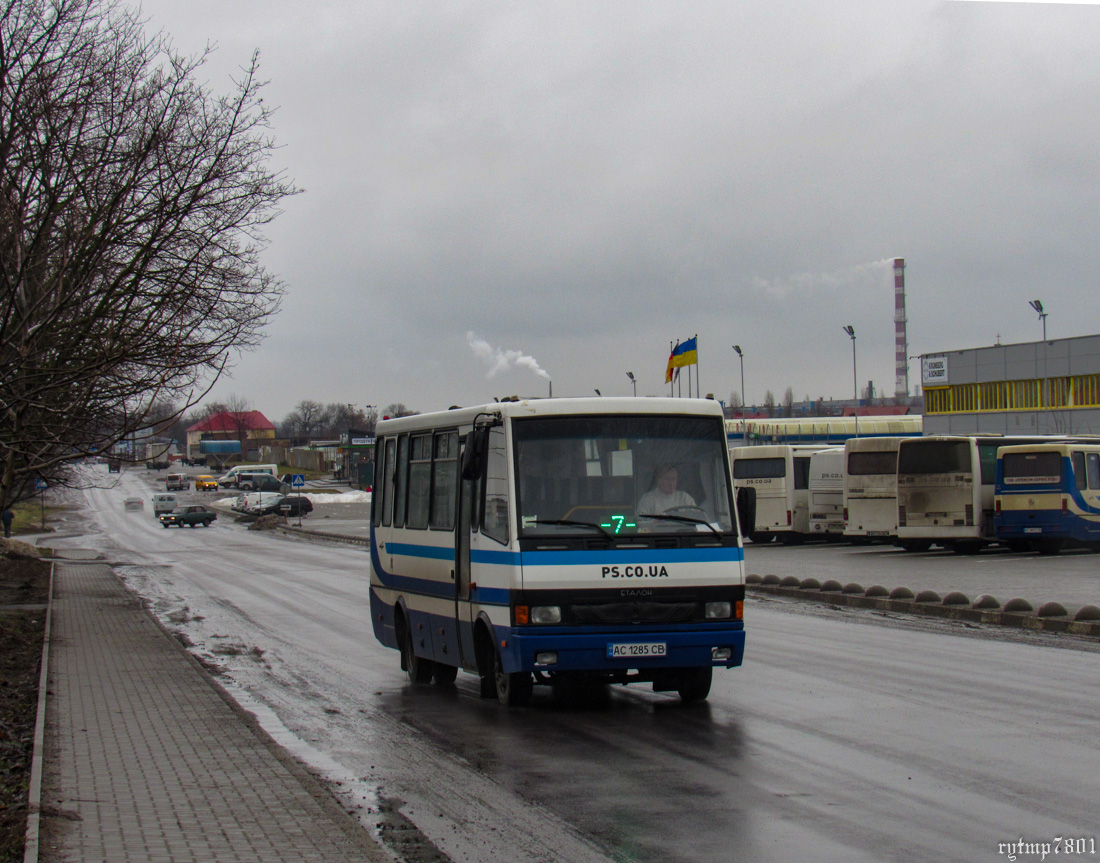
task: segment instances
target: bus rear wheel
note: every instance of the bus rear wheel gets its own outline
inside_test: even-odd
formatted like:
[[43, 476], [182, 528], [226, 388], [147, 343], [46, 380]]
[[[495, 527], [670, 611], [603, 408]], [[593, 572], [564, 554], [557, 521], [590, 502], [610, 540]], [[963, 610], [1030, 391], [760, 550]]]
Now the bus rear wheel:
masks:
[[1042, 540], [1036, 540], [1034, 544], [1035, 549], [1040, 555], [1047, 556], [1056, 555], [1060, 553], [1063, 547], [1063, 541], [1060, 539], [1044, 539]]
[[494, 679], [496, 692], [499, 702], [506, 706], [523, 706], [529, 702], [533, 692], [533, 681], [530, 672], [504, 672], [500, 651], [496, 649], [494, 663]]

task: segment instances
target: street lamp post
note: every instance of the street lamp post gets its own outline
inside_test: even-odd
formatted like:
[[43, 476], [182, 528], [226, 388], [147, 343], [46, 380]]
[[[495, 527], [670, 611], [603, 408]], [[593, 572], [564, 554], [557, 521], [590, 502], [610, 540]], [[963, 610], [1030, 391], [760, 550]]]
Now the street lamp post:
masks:
[[1041, 300], [1035, 300], [1029, 301], [1029, 305], [1038, 313], [1042, 326], [1044, 347], [1043, 370], [1043, 378], [1040, 384], [1039, 399], [1039, 406], [1042, 410], [1045, 401], [1048, 401], [1044, 397], [1044, 390], [1046, 387], [1046, 347], [1047, 343], [1046, 332], [1046, 321], [1047, 313], [1045, 313]]
[[626, 375], [632, 384], [633, 388], [633, 394], [636, 398], [636, 381], [635, 377], [633, 373], [628, 371]]
[[745, 418], [745, 413], [746, 399], [744, 383], [744, 358], [742, 350], [739, 345], [731, 346], [739, 358], [740, 362], [741, 380], [741, 386], [742, 418]]
[[847, 333], [851, 340], [853, 353], [853, 379], [855, 403], [854, 411], [855, 431], [855, 437], [859, 437], [858, 420], [859, 394], [856, 358], [856, 336], [852, 325], [845, 325], [843, 329]]
[[1037, 312], [1041, 320], [1043, 336], [1043, 341], [1046, 342], [1046, 323], [1047, 313], [1044, 312], [1043, 306], [1040, 300], [1029, 301], [1030, 306]]

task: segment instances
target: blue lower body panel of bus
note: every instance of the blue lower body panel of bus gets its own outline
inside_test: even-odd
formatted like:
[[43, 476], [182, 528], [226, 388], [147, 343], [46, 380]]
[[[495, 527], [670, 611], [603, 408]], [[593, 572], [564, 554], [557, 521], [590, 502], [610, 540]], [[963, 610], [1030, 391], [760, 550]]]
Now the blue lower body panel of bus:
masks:
[[1097, 517], [1056, 510], [1009, 510], [998, 514], [995, 519], [995, 531], [997, 539], [1005, 541], [1055, 539], [1069, 540], [1084, 544], [1100, 544], [1100, 521]]
[[745, 643], [743, 623], [734, 626], [706, 624], [672, 631], [654, 628], [622, 630], [590, 629], [554, 629], [538, 627], [498, 628], [496, 633], [505, 672], [529, 671], [558, 672], [573, 671], [616, 672], [631, 669], [664, 669], [710, 667], [734, 667], [742, 665]]

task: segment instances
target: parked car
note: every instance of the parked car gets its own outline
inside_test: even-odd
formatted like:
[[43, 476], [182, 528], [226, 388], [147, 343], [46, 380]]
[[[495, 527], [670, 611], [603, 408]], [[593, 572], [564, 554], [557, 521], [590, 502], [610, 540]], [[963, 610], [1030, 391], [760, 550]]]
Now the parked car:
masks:
[[167, 470], [170, 465], [167, 460], [149, 460], [145, 462], [147, 470]]
[[177, 473], [171, 473], [166, 476], [166, 490], [188, 490], [190, 487], [190, 480], [185, 474]]
[[277, 514], [284, 514], [294, 518], [313, 512], [313, 504], [308, 497], [297, 495], [280, 495], [277, 499], [266, 503], [261, 506], [255, 506], [249, 511], [256, 515]]
[[276, 492], [285, 494], [290, 491], [290, 485], [279, 478], [268, 473], [239, 473], [237, 479], [239, 488], [243, 491]]
[[196, 491], [218, 490], [218, 483], [212, 475], [199, 475], [195, 481], [195, 487]]
[[120, 472], [121, 468], [121, 464], [120, 460], [116, 459], [109, 459], [108, 462], [108, 472]]
[[282, 495], [276, 492], [251, 492], [236, 496], [230, 508], [237, 512], [244, 513], [253, 514], [253, 509], [257, 507], [262, 507], [282, 496]]
[[206, 528], [217, 518], [217, 514], [212, 510], [202, 505], [187, 505], [178, 507], [171, 511], [160, 515], [159, 520], [165, 528], [175, 525], [181, 528], [185, 526], [193, 528], [200, 525]]

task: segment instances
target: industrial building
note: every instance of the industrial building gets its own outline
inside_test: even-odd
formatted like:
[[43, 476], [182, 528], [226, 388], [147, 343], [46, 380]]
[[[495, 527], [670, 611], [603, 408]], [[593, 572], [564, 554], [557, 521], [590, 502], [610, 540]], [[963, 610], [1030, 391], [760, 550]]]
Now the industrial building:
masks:
[[1100, 434], [1100, 334], [1071, 338], [986, 347], [921, 355], [921, 377], [924, 394], [924, 434], [963, 434], [986, 433], [1019, 434]]

